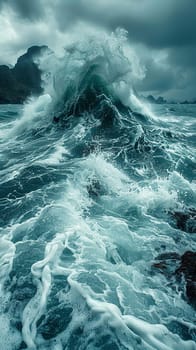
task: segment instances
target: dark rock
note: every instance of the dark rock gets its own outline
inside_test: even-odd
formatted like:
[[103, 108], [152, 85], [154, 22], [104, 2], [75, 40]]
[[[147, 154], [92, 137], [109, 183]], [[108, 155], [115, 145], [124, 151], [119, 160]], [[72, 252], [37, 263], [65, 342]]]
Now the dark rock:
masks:
[[37, 57], [45, 50], [50, 50], [45, 46], [34, 46], [29, 48], [25, 54], [18, 58], [16, 65], [12, 69], [5, 65], [0, 65], [0, 103], [23, 103], [29, 95], [38, 95], [42, 92], [41, 83], [41, 72], [34, 60]]
[[11, 70], [13, 75], [16, 80], [25, 86], [29, 89], [31, 93], [39, 94], [42, 92], [41, 85], [41, 72], [36, 64], [35, 62], [34, 64], [34, 59], [41, 54], [41, 52], [47, 48], [46, 46], [34, 46], [30, 48], [29, 48], [25, 54], [18, 58], [17, 62], [14, 68]]
[[169, 277], [170, 276], [175, 272], [177, 264], [179, 264], [180, 260], [180, 255], [174, 252], [170, 252], [166, 253], [163, 253], [158, 255], [155, 259], [155, 261], [152, 266]]
[[164, 104], [168, 102], [161, 96], [158, 96], [156, 99], [153, 95], [150, 95], [145, 98], [148, 102], [155, 104]]
[[180, 273], [185, 273], [183, 274], [187, 277], [185, 278], [191, 278], [191, 279], [195, 278], [196, 280], [196, 253], [194, 252], [188, 251], [184, 253], [181, 258], [181, 265], [177, 271], [175, 272]]
[[26, 344], [23, 340], [20, 346], [19, 350], [27, 349], [27, 348]]
[[185, 100], [181, 102], [179, 103], [181, 104], [189, 104], [189, 101]]
[[183, 276], [186, 284], [186, 296], [188, 300], [192, 306], [196, 307], [196, 252], [186, 251], [181, 257], [176, 253], [164, 253], [157, 256], [152, 266], [157, 269], [162, 273], [168, 278], [175, 277], [176, 282], [181, 282]]
[[21, 81], [17, 81], [13, 74], [12, 69], [6, 66], [2, 65], [1, 67], [0, 65], [0, 103], [22, 103], [24, 99], [28, 96], [29, 92], [29, 91], [24, 85], [19, 82]]
[[0, 76], [1, 88], [11, 88], [12, 86], [15, 82], [15, 80], [12, 74], [12, 72], [9, 67], [5, 65], [1, 65], [0, 68]]
[[50, 339], [54, 337], [61, 332], [66, 329], [68, 325], [71, 320], [72, 308], [68, 306], [65, 304], [61, 304], [56, 307], [52, 308], [51, 308], [47, 315], [45, 317], [38, 329], [44, 338], [45, 339]]
[[175, 226], [179, 229], [188, 233], [196, 233], [196, 210], [192, 208], [189, 208], [184, 211], [178, 211], [172, 212], [170, 213], [172, 218], [175, 220]]
[[97, 197], [102, 194], [103, 189], [102, 188], [100, 183], [97, 179], [93, 179], [89, 184], [87, 187], [87, 190], [90, 197]]
[[186, 293], [187, 297], [191, 303], [195, 306], [196, 306], [196, 252], [187, 251], [183, 255], [182, 254], [180, 267], [176, 270], [176, 274], [178, 275], [182, 275], [183, 274], [186, 281]]
[[169, 253], [164, 253], [160, 254], [157, 258], [156, 256], [156, 261], [157, 259], [160, 260], [178, 260], [180, 259], [180, 255], [178, 253], [174, 252], [167, 252]]
[[53, 118], [53, 122], [56, 123], [58, 123], [60, 119], [59, 117], [54, 116]]

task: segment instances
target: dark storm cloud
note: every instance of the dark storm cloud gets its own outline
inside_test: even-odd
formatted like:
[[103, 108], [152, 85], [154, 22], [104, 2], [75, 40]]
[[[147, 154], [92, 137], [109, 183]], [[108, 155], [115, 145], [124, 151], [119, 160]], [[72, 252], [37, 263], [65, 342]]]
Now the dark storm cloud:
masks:
[[93, 2], [92, 0], [35, 0], [1, 0], [0, 3], [4, 3], [8, 6], [12, 7], [21, 17], [30, 20], [44, 18], [47, 7], [50, 7], [57, 21], [57, 25], [62, 29], [78, 20], [83, 20], [99, 24], [114, 29], [119, 26], [121, 26], [128, 30], [131, 40], [159, 48], [186, 45], [196, 43], [196, 0], [136, 0], [120, 0], [122, 1], [113, 0]]
[[142, 91], [145, 92], [151, 91], [155, 93], [163, 93], [171, 89], [176, 82], [176, 77], [177, 79], [175, 72], [171, 72], [167, 67], [161, 67], [151, 59], [146, 62], [145, 61], [146, 73], [145, 78], [137, 83], [137, 88]]
[[69, 0], [65, 1], [57, 1], [52, 4], [59, 25], [61, 29], [66, 28], [68, 24], [72, 23], [78, 19], [81, 19], [114, 29], [119, 26], [121, 26], [128, 30], [131, 41], [140, 42], [150, 46], [159, 48], [196, 44], [196, 0], [143, 0], [139, 1], [133, 0], [128, 1], [126, 0], [117, 1], [117, 0], [100, 1], [96, 3], [89, 0], [85, 0], [73, 1]]
[[[13, 42], [13, 46], [22, 48], [26, 45], [34, 44], [42, 39], [48, 44], [56, 40], [57, 31], [61, 34], [68, 31], [70, 27], [82, 22], [90, 25], [113, 30], [118, 27], [122, 27], [128, 30], [128, 36], [130, 43], [137, 49], [139, 45], [139, 53], [142, 64], [146, 66], [146, 76], [143, 81], [137, 84], [139, 89], [145, 91], [153, 91], [158, 94], [165, 93], [177, 96], [184, 93], [184, 89], [189, 90], [190, 97], [194, 97], [195, 91], [195, 80], [196, 70], [195, 66], [196, 52], [196, 0], [100, 0], [95, 2], [90, 0], [0, 0], [0, 9], [3, 9], [4, 13], [12, 13], [10, 22], [15, 32], [20, 31], [20, 37], [17, 35], [17, 41]], [[26, 28], [25, 32], [23, 31], [24, 27], [23, 22], [25, 22]], [[7, 47], [4, 41], [4, 47]]]
[[[130, 12], [129, 14], [125, 14], [121, 19], [120, 24], [123, 24], [130, 33], [130, 39], [141, 42], [153, 47], [161, 48], [194, 44], [196, 43], [196, 0], [166, 0], [161, 2], [156, 0], [147, 2], [146, 1], [140, 2], [140, 11]], [[145, 9], [146, 11], [143, 10], [144, 3], [146, 3]]]
[[196, 64], [196, 45], [192, 46], [188, 46], [188, 45], [185, 47], [181, 47], [173, 49], [168, 50], [169, 58], [170, 62], [173, 64], [175, 64], [183, 67], [186, 68], [186, 67], [191, 68], [195, 68]]
[[41, 0], [1, 0], [1, 3], [8, 7], [12, 8], [21, 18], [22, 19], [36, 20], [42, 18], [44, 14], [44, 7], [42, 4]]

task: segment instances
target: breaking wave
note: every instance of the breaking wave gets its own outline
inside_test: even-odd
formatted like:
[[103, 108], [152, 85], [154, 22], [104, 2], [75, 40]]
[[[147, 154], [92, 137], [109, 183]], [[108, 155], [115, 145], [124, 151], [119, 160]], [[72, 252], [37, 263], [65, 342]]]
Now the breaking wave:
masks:
[[188, 113], [182, 114], [179, 105], [172, 118], [165, 110], [153, 111], [139, 100], [132, 85], [136, 76], [142, 76], [143, 72], [134, 54], [127, 46], [125, 32], [119, 29], [115, 34], [88, 38], [66, 46], [64, 54], [58, 57], [51, 51], [39, 60], [43, 73], [44, 94], [38, 98], [33, 98], [22, 107], [5, 106], [0, 109], [3, 151], [1, 155], [0, 190], [1, 227], [0, 244], [0, 326], [1, 330], [0, 345], [3, 350], [33, 349], [44, 350], [90, 350], [97, 349], [108, 350], [127, 349], [155, 350], [196, 349], [195, 341], [196, 337], [194, 301], [194, 276], [189, 267], [195, 265], [195, 220], [195, 186], [193, 180], [194, 159], [193, 118]]

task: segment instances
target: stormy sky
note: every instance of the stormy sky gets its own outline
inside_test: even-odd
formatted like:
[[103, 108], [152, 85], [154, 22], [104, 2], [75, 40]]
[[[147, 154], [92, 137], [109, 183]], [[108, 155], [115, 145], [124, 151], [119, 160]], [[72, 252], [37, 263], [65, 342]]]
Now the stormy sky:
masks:
[[196, 98], [196, 0], [76, 0], [0, 0], [0, 64], [14, 64], [18, 56], [25, 52], [29, 46], [46, 44], [54, 50], [72, 30], [80, 32], [86, 27], [88, 32], [95, 28], [100, 28], [111, 32], [120, 26], [128, 31], [128, 39], [130, 44], [136, 52], [139, 58], [141, 66], [145, 67], [145, 77], [140, 81], [136, 82], [136, 89], [145, 94], [161, 95], [171, 99], [191, 99]]

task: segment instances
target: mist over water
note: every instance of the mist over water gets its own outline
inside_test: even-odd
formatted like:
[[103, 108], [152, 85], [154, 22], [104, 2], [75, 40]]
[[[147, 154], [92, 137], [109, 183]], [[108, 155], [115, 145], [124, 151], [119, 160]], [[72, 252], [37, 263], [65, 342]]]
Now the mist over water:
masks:
[[[191, 214], [185, 230], [179, 227], [175, 213], [189, 213], [195, 206], [194, 159], [195, 106], [165, 105], [149, 107], [139, 100], [132, 85], [133, 78], [142, 75], [142, 71], [127, 45], [124, 31], [118, 30], [115, 34], [88, 38], [68, 45], [60, 58], [51, 52], [40, 60], [43, 76], [44, 94], [27, 102], [24, 106], [0, 106], [1, 140], [0, 177], [0, 327], [1, 331], [0, 348], [6, 350], [33, 349], [44, 350], [109, 350], [126, 349], [155, 350], [196, 349], [195, 308], [186, 295], [186, 279], [175, 274], [180, 265], [180, 258], [186, 251], [195, 251], [195, 228]], [[164, 271], [160, 268], [163, 254], [169, 262]]]

